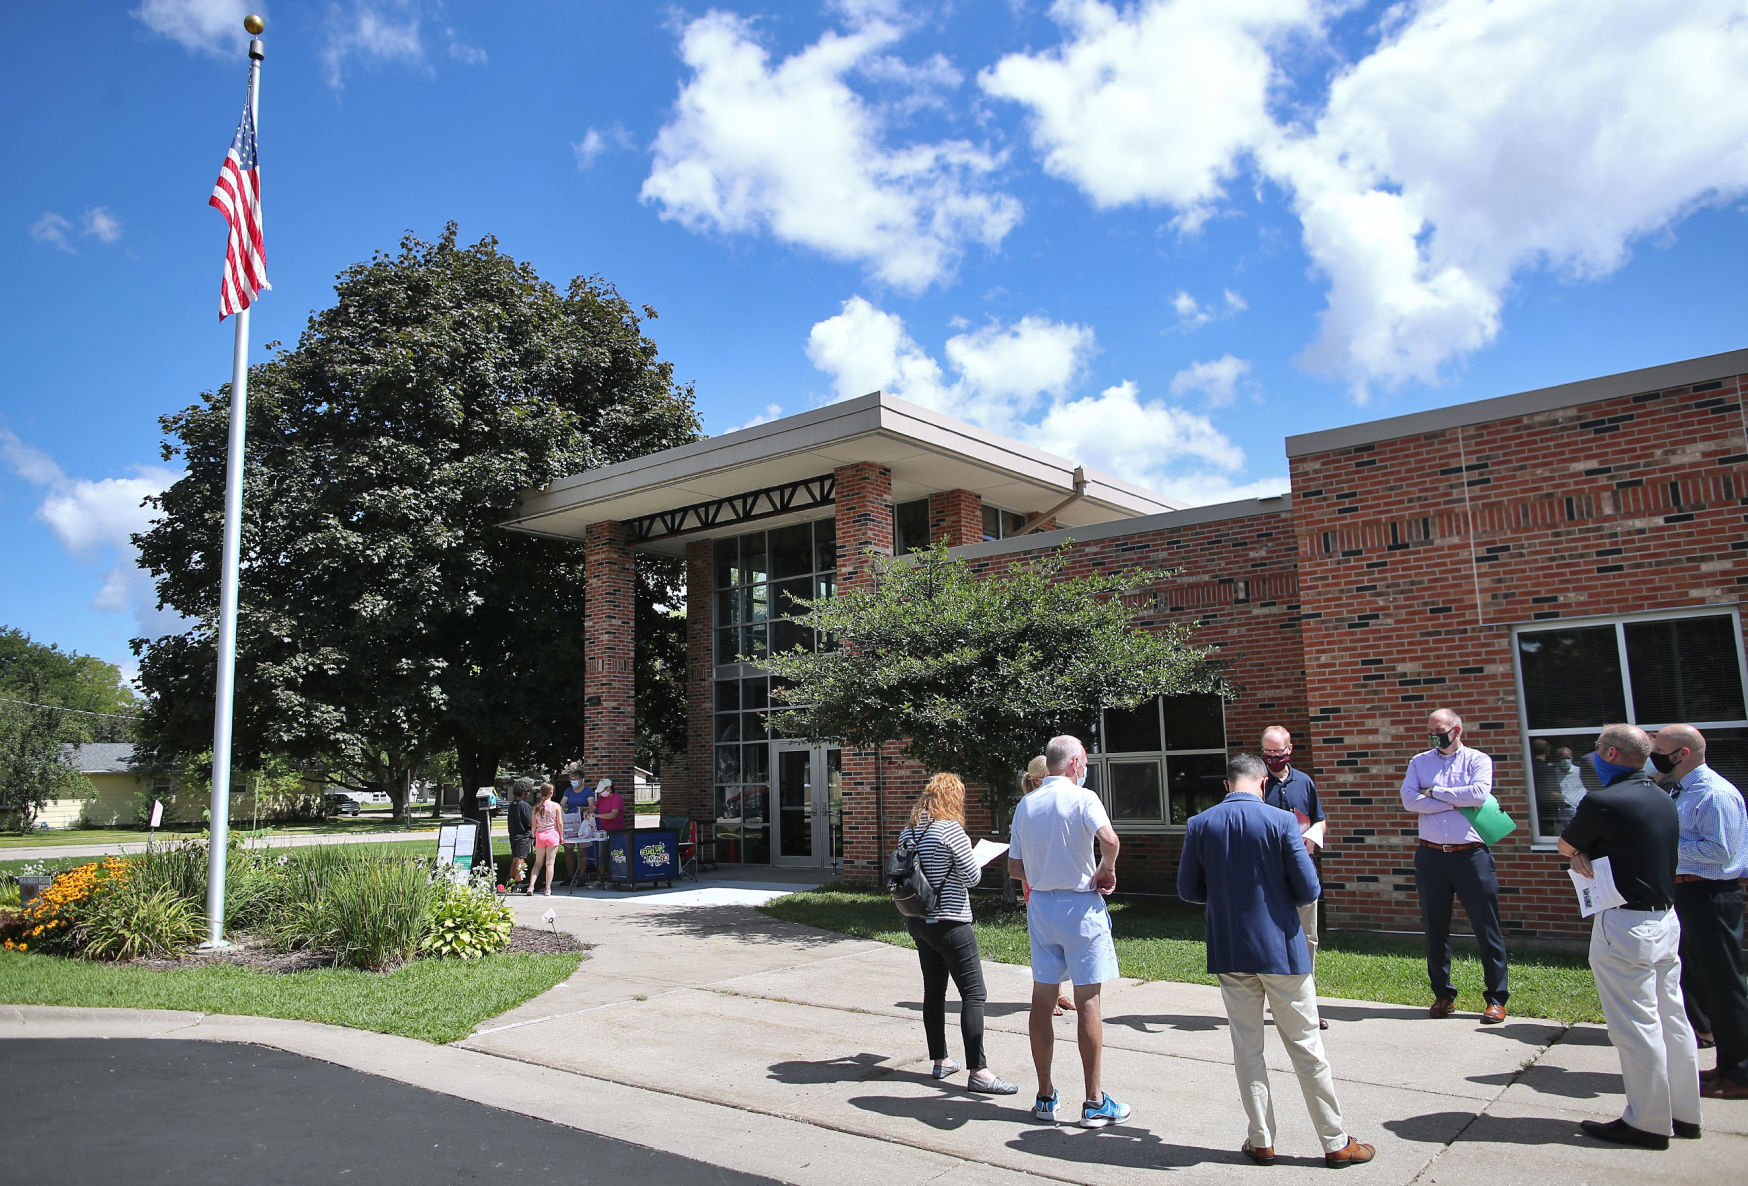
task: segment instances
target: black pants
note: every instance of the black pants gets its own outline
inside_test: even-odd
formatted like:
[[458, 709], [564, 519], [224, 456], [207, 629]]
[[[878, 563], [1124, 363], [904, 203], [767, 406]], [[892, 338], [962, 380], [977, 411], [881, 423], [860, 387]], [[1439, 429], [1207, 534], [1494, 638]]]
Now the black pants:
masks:
[[1479, 946], [1485, 981], [1484, 1001], [1504, 1006], [1509, 996], [1507, 958], [1498, 909], [1498, 886], [1493, 855], [1486, 847], [1450, 853], [1420, 845], [1415, 856], [1416, 882], [1423, 922], [1429, 980], [1435, 998], [1453, 998], [1458, 994], [1451, 982], [1451, 950], [1449, 939], [1454, 897], [1461, 900]]
[[911, 917], [906, 922], [916, 944], [924, 982], [923, 1018], [930, 1059], [939, 1061], [949, 1057], [945, 1031], [945, 996], [949, 977], [956, 985], [961, 1001], [960, 1019], [965, 1050], [965, 1066], [973, 1073], [987, 1066], [984, 1050], [984, 1012], [986, 994], [976, 936], [970, 922], [927, 922]]
[[1748, 986], [1744, 979], [1743, 945], [1743, 898], [1740, 882], [1679, 882], [1675, 887], [1675, 907], [1681, 926], [1682, 989], [1715, 1038], [1719, 1072], [1738, 1083], [1748, 1083]]

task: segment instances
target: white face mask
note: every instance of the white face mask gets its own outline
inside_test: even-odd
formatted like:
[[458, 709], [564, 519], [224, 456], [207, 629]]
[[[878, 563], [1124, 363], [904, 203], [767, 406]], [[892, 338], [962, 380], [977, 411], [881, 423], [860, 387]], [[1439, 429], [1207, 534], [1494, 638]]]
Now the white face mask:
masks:
[[1075, 781], [1077, 786], [1084, 787], [1086, 782], [1087, 772], [1084, 767], [1076, 777]]

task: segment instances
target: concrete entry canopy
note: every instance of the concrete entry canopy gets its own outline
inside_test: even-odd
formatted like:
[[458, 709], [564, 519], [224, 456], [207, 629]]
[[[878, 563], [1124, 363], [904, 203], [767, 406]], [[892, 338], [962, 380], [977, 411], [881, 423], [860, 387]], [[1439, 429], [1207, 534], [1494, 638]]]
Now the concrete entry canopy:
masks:
[[[1072, 527], [1159, 513], [1183, 504], [1104, 474], [1086, 470], [1079, 499], [1062, 507], [1075, 490], [1076, 463], [876, 391], [859, 398], [572, 476], [525, 495], [514, 518], [504, 525], [513, 530], [579, 540], [591, 524], [628, 522], [635, 550], [683, 555], [689, 542], [738, 532], [754, 521], [767, 528], [830, 513], [833, 471], [857, 463], [872, 463], [892, 472], [891, 502], [900, 503], [950, 489], [975, 492], [989, 505], [1028, 516], [1052, 512], [1055, 526]], [[765, 493], [771, 496], [740, 506], [724, 506], [678, 519], [674, 513]]]

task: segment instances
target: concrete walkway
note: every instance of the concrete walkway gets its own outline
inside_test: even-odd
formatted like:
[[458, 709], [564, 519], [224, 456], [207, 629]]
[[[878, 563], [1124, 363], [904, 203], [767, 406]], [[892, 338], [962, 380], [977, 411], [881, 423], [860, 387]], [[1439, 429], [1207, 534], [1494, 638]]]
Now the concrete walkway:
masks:
[[[1130, 1123], [1102, 1130], [1038, 1126], [1026, 1114], [1033, 1085], [1025, 1034], [1026, 969], [987, 963], [991, 1066], [1021, 1084], [1021, 1095], [996, 1100], [963, 1092], [963, 1074], [942, 1084], [929, 1077], [920, 1022], [920, 980], [913, 952], [768, 919], [747, 903], [783, 891], [779, 878], [638, 894], [595, 893], [511, 899], [522, 924], [539, 926], [550, 907], [557, 925], [596, 945], [572, 978], [449, 1048], [295, 1022], [117, 1011], [0, 1007], [0, 1033], [16, 1036], [157, 1036], [257, 1042], [753, 1174], [806, 1184], [1051, 1181], [1102, 1184], [1155, 1182], [1159, 1171], [1193, 1171], [1196, 1181], [1256, 1180], [1257, 1170], [1236, 1152], [1245, 1135], [1218, 991], [1206, 986], [1125, 981], [1105, 986], [1106, 1088], [1135, 1108]], [[1636, 1178], [1692, 1183], [1734, 1181], [1748, 1157], [1748, 1105], [1707, 1101], [1704, 1139], [1657, 1153], [1604, 1146], [1580, 1134], [1579, 1119], [1616, 1117], [1622, 1108], [1617, 1060], [1602, 1028], [1517, 1019], [1484, 1028], [1471, 1016], [1433, 1023], [1419, 1008], [1330, 1000], [1327, 1042], [1349, 1130], [1380, 1149], [1374, 1164], [1354, 1171], [1371, 1183], [1615, 1183]], [[1327, 1173], [1284, 1054], [1271, 1037], [1280, 1159], [1271, 1183]], [[1072, 1015], [1059, 1020], [1057, 1064], [1063, 1099], [1079, 1098]]]

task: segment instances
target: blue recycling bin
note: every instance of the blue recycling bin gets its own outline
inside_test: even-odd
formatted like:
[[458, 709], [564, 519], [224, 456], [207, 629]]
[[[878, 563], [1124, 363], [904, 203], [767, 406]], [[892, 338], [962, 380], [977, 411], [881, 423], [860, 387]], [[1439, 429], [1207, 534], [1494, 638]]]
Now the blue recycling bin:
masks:
[[616, 885], [635, 889], [641, 883], [672, 885], [678, 873], [678, 834], [670, 829], [634, 829], [611, 833], [607, 841], [606, 880]]

